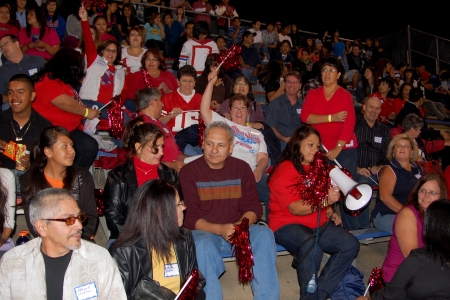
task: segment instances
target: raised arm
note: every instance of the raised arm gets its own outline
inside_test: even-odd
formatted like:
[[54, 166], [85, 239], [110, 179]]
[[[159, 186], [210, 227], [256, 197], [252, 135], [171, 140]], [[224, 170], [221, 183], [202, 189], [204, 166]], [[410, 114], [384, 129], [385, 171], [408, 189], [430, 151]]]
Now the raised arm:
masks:
[[202, 97], [200, 108], [200, 113], [203, 120], [206, 126], [212, 122], [212, 112], [210, 108], [211, 104], [212, 93], [214, 85], [217, 79], [217, 71], [213, 71], [209, 73], [208, 78], [208, 83]]

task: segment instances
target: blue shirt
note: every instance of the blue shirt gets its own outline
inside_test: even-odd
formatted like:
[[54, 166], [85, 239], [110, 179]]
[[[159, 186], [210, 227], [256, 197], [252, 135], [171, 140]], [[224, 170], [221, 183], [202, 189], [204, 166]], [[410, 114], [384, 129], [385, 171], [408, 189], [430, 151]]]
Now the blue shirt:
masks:
[[164, 26], [166, 35], [165, 40], [168, 44], [175, 44], [177, 40], [180, 36], [185, 30], [182, 24], [177, 20], [175, 20], [170, 27], [165, 24]]
[[162, 42], [161, 31], [160, 27], [157, 25], [151, 25], [150, 23], [146, 23], [144, 26], [144, 27], [146, 30], [146, 34], [145, 41], [149, 40], [150, 39], [160, 41]]
[[275, 128], [284, 136], [289, 137], [293, 134], [295, 130], [303, 125], [300, 119], [300, 115], [303, 102], [300, 98], [297, 98], [297, 102], [293, 106], [285, 94], [282, 95], [274, 99], [268, 106], [266, 112], [266, 123]]
[[241, 56], [245, 64], [249, 65], [251, 67], [256, 67], [256, 65], [261, 64], [261, 61], [258, 50], [252, 46], [248, 47], [247, 47], [244, 45], [242, 45], [242, 49]]

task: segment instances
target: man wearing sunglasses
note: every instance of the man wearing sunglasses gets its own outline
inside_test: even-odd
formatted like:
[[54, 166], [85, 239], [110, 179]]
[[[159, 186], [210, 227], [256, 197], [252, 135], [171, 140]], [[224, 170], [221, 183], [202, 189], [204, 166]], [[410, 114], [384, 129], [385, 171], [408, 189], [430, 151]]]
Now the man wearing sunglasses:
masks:
[[48, 188], [37, 193], [30, 205], [30, 220], [40, 236], [7, 252], [0, 261], [0, 299], [116, 299], [127, 299], [118, 268], [106, 249], [81, 239], [82, 229], [82, 223], [87, 217], [86, 213], [81, 212], [75, 200], [69, 191], [62, 189]]

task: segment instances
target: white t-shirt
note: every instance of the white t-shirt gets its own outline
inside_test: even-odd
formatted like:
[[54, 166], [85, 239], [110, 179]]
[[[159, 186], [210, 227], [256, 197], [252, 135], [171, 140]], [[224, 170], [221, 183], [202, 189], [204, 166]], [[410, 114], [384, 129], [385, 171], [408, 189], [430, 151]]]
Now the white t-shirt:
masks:
[[259, 30], [257, 31], [252, 28], [248, 30], [253, 33], [253, 32], [257, 34], [254, 37], [254, 43], [261, 43], [262, 41], [262, 32]]
[[218, 121], [222, 121], [227, 123], [233, 130], [235, 135], [234, 146], [232, 156], [236, 158], [240, 159], [248, 163], [253, 171], [254, 171], [257, 165], [257, 161], [256, 157], [257, 153], [261, 152], [267, 154], [267, 147], [263, 135], [260, 131], [249, 126], [242, 126], [235, 123], [225, 118], [214, 112], [212, 114], [212, 122]]
[[285, 40], [287, 40], [290, 42], [291, 48], [293, 44], [292, 45], [292, 41], [291, 38], [287, 35], [285, 35], [279, 34], [279, 37], [280, 43]]
[[142, 47], [143, 50], [141, 54], [137, 57], [129, 55], [127, 49], [130, 47], [123, 47], [122, 50], [122, 62], [128, 67], [130, 67], [130, 72], [133, 73], [140, 71], [141, 67], [141, 61], [143, 54], [147, 51], [143, 48]]

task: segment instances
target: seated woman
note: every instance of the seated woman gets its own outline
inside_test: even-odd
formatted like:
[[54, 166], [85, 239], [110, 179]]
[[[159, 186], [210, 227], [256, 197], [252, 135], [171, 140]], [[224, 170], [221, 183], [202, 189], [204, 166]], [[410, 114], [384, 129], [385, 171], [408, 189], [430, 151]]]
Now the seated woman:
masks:
[[419, 156], [417, 147], [411, 138], [404, 134], [399, 134], [392, 139], [388, 146], [386, 158], [391, 162], [383, 167], [378, 171], [379, 185], [379, 190], [377, 195], [375, 207], [372, 212], [372, 216], [375, 227], [392, 234], [393, 232], [393, 225], [395, 217], [398, 212], [407, 202], [408, 196], [416, 183], [422, 175], [422, 169], [415, 163]]
[[60, 38], [60, 39], [62, 43], [66, 30], [66, 22], [65, 20], [60, 14], [57, 0], [48, 0], [45, 2], [45, 6], [44, 11], [46, 16], [47, 24], [48, 28], [53, 28], [57, 33]]
[[130, 209], [130, 205], [137, 188], [149, 180], [156, 179], [164, 179], [174, 184], [178, 184], [178, 176], [175, 171], [160, 162], [163, 155], [164, 141], [164, 134], [160, 128], [155, 124], [145, 123], [143, 117], [138, 117], [128, 123], [124, 134], [123, 143], [130, 159], [125, 163], [111, 170], [108, 174], [104, 190], [105, 217], [109, 231], [111, 232], [109, 245], [118, 237], [125, 223]]
[[248, 116], [250, 108], [250, 103], [248, 98], [241, 94], [234, 94], [230, 100], [230, 108], [231, 120], [226, 119], [210, 109], [211, 105], [211, 100], [213, 88], [217, 79], [217, 71], [212, 71], [208, 77], [208, 84], [202, 97], [200, 108], [200, 113], [204, 123], [207, 125], [216, 121], [222, 121], [227, 123], [234, 130], [235, 138], [232, 156], [238, 158], [247, 162], [252, 170], [257, 184], [258, 194], [261, 202], [268, 202], [269, 192], [267, 185], [267, 175], [265, 172], [269, 161], [266, 144], [262, 132], [253, 129], [261, 129], [265, 127], [260, 123], [255, 123], [254, 127], [248, 126]]
[[[341, 281], [359, 250], [359, 243], [353, 235], [340, 226], [341, 220], [339, 216], [333, 212], [332, 205], [340, 199], [339, 188], [335, 187], [328, 189], [327, 207], [319, 211], [304, 201], [310, 199], [300, 199], [299, 190], [304, 182], [299, 182], [300, 176], [309, 173], [316, 153], [321, 150], [321, 142], [319, 132], [311, 126], [305, 125], [295, 131], [269, 177], [270, 201], [269, 226], [274, 233], [276, 243], [281, 245], [294, 257], [294, 261], [301, 259], [314, 243], [316, 231], [320, 230], [322, 234], [312, 259], [310, 253], [296, 266], [297, 276], [300, 287], [301, 299], [329, 299]], [[320, 275], [316, 280], [317, 288], [315, 293], [308, 293], [306, 288], [314, 273], [318, 271], [321, 263], [323, 251], [331, 254]]]
[[429, 205], [433, 202], [440, 199], [447, 199], [447, 188], [445, 180], [440, 174], [432, 173], [428, 173], [421, 178], [416, 184], [408, 197], [408, 204], [399, 211], [394, 219], [393, 234], [389, 243], [388, 251], [382, 268], [383, 274], [383, 278], [386, 283], [390, 282], [396, 271], [405, 258], [410, 254], [411, 250], [424, 247], [423, 236], [423, 217]]
[[0, 168], [0, 259], [4, 253], [14, 247], [14, 242], [11, 238], [12, 230], [13, 232], [15, 226], [16, 196], [15, 178], [13, 173], [9, 170], [4, 168]]
[[35, 81], [35, 92], [39, 95], [33, 103], [33, 108], [41, 115], [47, 119], [55, 126], [60, 126], [71, 132], [71, 137], [74, 142], [77, 153], [75, 157], [74, 163], [81, 167], [88, 168], [93, 164], [98, 152], [98, 144], [96, 140], [82, 131], [78, 129], [83, 119], [86, 118], [91, 120], [99, 116], [100, 111], [85, 107], [81, 101], [80, 97], [75, 89], [78, 87], [85, 74], [83, 57], [78, 51], [67, 48], [63, 48], [54, 55], [54, 56], [36, 76]]
[[[158, 283], [154, 285], [160, 294], [171, 295], [172, 300], [179, 291], [185, 279], [194, 269], [198, 269], [194, 240], [191, 232], [183, 227], [183, 212], [186, 208], [175, 186], [163, 180], [158, 179], [145, 182], [137, 191], [129, 211], [128, 217], [118, 238], [111, 246], [109, 250], [120, 271], [126, 293], [129, 299], [138, 299], [141, 295], [138, 285], [145, 276]], [[200, 275], [199, 291], [195, 299], [205, 299], [203, 288], [206, 280]], [[169, 276], [166, 275], [166, 265], [175, 265], [177, 271]]]
[[117, 26], [119, 31], [122, 35], [124, 39], [128, 39], [126, 38], [130, 36], [131, 29], [132, 31], [135, 27], [139, 27], [140, 23], [139, 19], [135, 16], [134, 11], [134, 7], [130, 4], [124, 4], [122, 8], [122, 14], [118, 21], [118, 22]]
[[[103, 16], [96, 16], [92, 22], [94, 26], [95, 26], [99, 33], [100, 41], [103, 42], [109, 39], [111, 39], [115, 41], [117, 41], [117, 39], [112, 35], [107, 32], [108, 27], [107, 26], [107, 22], [105, 17]], [[85, 37], [85, 33], [83, 30], [83, 36]], [[82, 28], [83, 29], [83, 25]]]
[[143, 31], [139, 25], [127, 30], [128, 34], [126, 37], [129, 46], [125, 47], [122, 47], [122, 62], [123, 66], [128, 68], [130, 73], [135, 73], [140, 71], [142, 66], [141, 65], [141, 61], [144, 54], [146, 50], [143, 46], [143, 40], [142, 31]]
[[148, 49], [153, 48], [158, 48], [162, 53], [164, 50], [164, 45], [163, 41], [166, 36], [164, 26], [161, 20], [161, 14], [157, 12], [153, 12], [149, 18], [147, 23], [145, 23], [144, 27], [146, 31], [145, 40], [145, 45]]
[[26, 28], [22, 28], [19, 33], [19, 39], [21, 46], [22, 52], [31, 55], [40, 56], [47, 60], [50, 60], [60, 48], [61, 41], [56, 31], [53, 29], [46, 26], [47, 23], [45, 14], [42, 8], [37, 7], [35, 8], [27, 9], [27, 23]]
[[[223, 69], [219, 69], [218, 74], [218, 78], [213, 88], [212, 101], [217, 103], [222, 104], [225, 100], [230, 98], [230, 93], [232, 85], [231, 79], [226, 75]], [[208, 76], [211, 72], [216, 70], [218, 65], [219, 56], [216, 52], [208, 55], [205, 61], [205, 67], [202, 74], [199, 76], [197, 78], [195, 86], [196, 93], [203, 94], [205, 90], [208, 83]]]
[[450, 202], [446, 199], [432, 202], [426, 210], [423, 228], [423, 239], [425, 247], [418, 249], [412, 250], [409, 255], [400, 265], [397, 271], [390, 282], [383, 288], [373, 293], [371, 298], [359, 297], [358, 300], [371, 299], [375, 300], [404, 299], [416, 300], [429, 299], [447, 299], [450, 294], [450, 266]]
[[80, 167], [74, 164], [75, 151], [74, 144], [69, 132], [62, 127], [56, 126], [46, 128], [42, 133], [39, 142], [31, 152], [31, 168], [25, 173], [19, 177], [22, 199], [24, 203], [25, 216], [29, 230], [35, 236], [39, 235], [30, 221], [29, 210], [29, 206], [33, 199], [33, 195], [46, 188], [60, 188], [69, 190], [74, 196], [81, 211], [86, 212], [88, 217], [83, 226], [82, 238], [86, 240], [93, 239], [97, 227], [98, 215], [94, 193], [94, 181], [92, 176], [88, 169]]
[[259, 82], [265, 90], [266, 94], [266, 99], [268, 103], [272, 102], [276, 98], [282, 95], [285, 91], [285, 85], [284, 78], [287, 72], [287, 68], [282, 61], [278, 60], [271, 60], [268, 64], [264, 66], [260, 73], [258, 74], [258, 78]]
[[357, 102], [359, 103], [363, 103], [368, 96], [378, 91], [378, 86], [379, 86], [375, 68], [373, 66], [369, 66], [365, 68], [364, 73], [357, 85], [356, 92]]
[[14, 25], [11, 23], [13, 23], [11, 19], [11, 10], [9, 6], [5, 3], [1, 3], [0, 6], [0, 40], [4, 35], [9, 34], [14, 34], [18, 38], [20, 26], [18, 23]]
[[128, 90], [127, 99], [134, 100], [134, 93], [138, 90], [148, 87], [147, 88], [155, 87], [159, 89], [163, 96], [173, 91], [176, 91], [178, 87], [178, 83], [173, 73], [167, 70], [164, 57], [161, 51], [156, 48], [149, 49], [142, 55], [140, 71], [130, 74], [127, 80], [128, 82]]
[[394, 108], [395, 95], [393, 94], [394, 88], [394, 81], [389, 78], [382, 78], [378, 80], [378, 91], [368, 96], [371, 97], [376, 97], [382, 100], [382, 106], [379, 118], [384, 124], [393, 123], [397, 115]]
[[406, 83], [401, 84], [399, 88], [399, 91], [398, 96], [394, 101], [393, 106], [394, 112], [396, 116], [398, 115], [403, 106], [406, 101], [409, 101], [409, 94], [412, 89], [413, 89], [413, 85], [409, 83], [405, 82]]
[[[121, 94], [125, 84], [126, 69], [121, 65], [121, 49], [120, 45], [116, 40], [110, 39], [104, 40], [96, 49], [90, 31], [87, 13], [83, 6], [79, 10], [80, 17], [82, 21], [82, 28], [84, 40], [86, 44], [85, 54], [87, 63], [86, 68], [86, 76], [82, 84], [80, 91], [80, 96], [83, 102], [87, 107], [94, 108], [100, 108], [111, 101], [112, 98]], [[107, 107], [101, 111], [100, 119], [107, 119], [109, 107]], [[112, 140], [121, 148], [120, 139], [116, 137]]]

